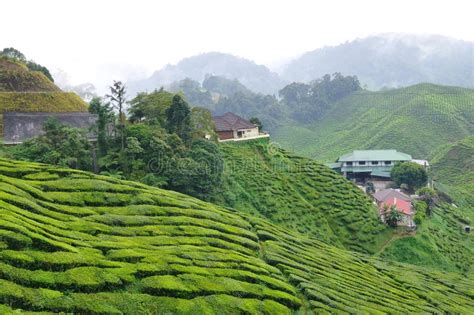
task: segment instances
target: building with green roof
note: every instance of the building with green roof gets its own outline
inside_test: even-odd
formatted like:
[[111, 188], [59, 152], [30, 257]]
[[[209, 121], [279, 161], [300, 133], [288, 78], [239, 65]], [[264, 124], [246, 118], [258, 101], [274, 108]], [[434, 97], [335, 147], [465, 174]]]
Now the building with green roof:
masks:
[[390, 176], [391, 170], [396, 163], [403, 162], [412, 161], [412, 156], [393, 149], [388, 150], [356, 150], [351, 153], [340, 156], [336, 163], [332, 163], [330, 167], [341, 172], [346, 178], [364, 181], [369, 178], [377, 178], [383, 180], [390, 180]]

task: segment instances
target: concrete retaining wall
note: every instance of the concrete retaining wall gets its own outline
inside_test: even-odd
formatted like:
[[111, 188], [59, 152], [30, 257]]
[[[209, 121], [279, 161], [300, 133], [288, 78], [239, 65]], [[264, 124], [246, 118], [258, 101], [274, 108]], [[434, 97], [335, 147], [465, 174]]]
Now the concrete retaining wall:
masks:
[[3, 115], [3, 144], [19, 144], [26, 140], [37, 136], [43, 134], [43, 125], [49, 117], [56, 117], [61, 123], [71, 127], [83, 129], [88, 132], [88, 136], [91, 140], [95, 140], [96, 136], [90, 129], [97, 122], [97, 116], [86, 112], [51, 113], [30, 113], [6, 112]]

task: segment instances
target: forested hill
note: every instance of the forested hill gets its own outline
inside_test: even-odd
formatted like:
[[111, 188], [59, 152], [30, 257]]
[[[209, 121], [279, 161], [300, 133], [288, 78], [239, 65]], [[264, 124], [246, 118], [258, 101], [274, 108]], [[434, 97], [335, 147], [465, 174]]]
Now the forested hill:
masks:
[[0, 312], [55, 312], [134, 314], [164, 313], [183, 314], [219, 314], [242, 313], [284, 314], [317, 312], [378, 313], [469, 313], [474, 307], [472, 292], [472, 278], [451, 273], [443, 273], [406, 264], [391, 263], [334, 247], [255, 217], [207, 203], [181, 194], [75, 170], [0, 159]]
[[437, 153], [441, 146], [464, 138], [474, 134], [474, 89], [442, 86], [430, 84], [421, 84], [410, 87], [386, 91], [374, 92], [359, 90], [330, 105], [326, 113], [311, 123], [298, 123], [290, 122], [279, 128], [273, 134], [273, 139], [281, 144], [284, 148], [292, 149], [298, 153], [324, 161], [333, 161], [339, 156], [354, 149], [394, 149], [411, 154], [414, 158], [428, 158]]
[[136, 93], [144, 91], [150, 92], [163, 86], [188, 78], [196, 81], [201, 82], [209, 75], [223, 76], [229, 79], [237, 79], [242, 83], [255, 92], [267, 94], [274, 94], [286, 84], [276, 73], [272, 72], [266, 67], [262, 65], [258, 65], [252, 61], [227, 54], [215, 52], [211, 52], [183, 59], [175, 65], [168, 65], [162, 69], [156, 72], [148, 79], [128, 83], [130, 97], [133, 97]]
[[371, 89], [378, 89], [386, 87], [401, 87], [426, 82], [447, 85], [470, 87], [474, 87], [474, 68], [473, 57], [474, 43], [435, 35], [430, 36], [402, 34], [383, 34], [356, 40], [332, 47], [326, 47], [309, 52], [289, 63], [281, 77], [287, 81], [308, 82], [329, 73], [340, 72], [346, 75], [357, 75], [363, 85], [367, 85]]

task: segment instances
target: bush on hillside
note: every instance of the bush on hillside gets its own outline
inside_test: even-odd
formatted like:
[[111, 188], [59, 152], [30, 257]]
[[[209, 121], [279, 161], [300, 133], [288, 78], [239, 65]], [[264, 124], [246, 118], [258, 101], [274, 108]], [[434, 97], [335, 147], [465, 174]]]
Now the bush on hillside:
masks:
[[416, 201], [414, 204], [414, 208], [416, 212], [414, 218], [414, 222], [418, 225], [420, 225], [425, 218], [427, 213], [428, 206], [427, 206], [426, 202], [422, 201]]
[[395, 183], [399, 186], [406, 184], [409, 191], [412, 191], [418, 188], [425, 186], [427, 182], [428, 178], [427, 172], [423, 166], [413, 162], [402, 162], [404, 163], [399, 163], [394, 166], [391, 172], [391, 176]]

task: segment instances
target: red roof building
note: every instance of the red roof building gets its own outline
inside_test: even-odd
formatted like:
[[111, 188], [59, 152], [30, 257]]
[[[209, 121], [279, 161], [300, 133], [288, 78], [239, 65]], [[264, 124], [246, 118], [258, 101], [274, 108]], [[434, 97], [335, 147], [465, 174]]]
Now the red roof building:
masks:
[[395, 206], [398, 212], [402, 215], [402, 219], [397, 224], [415, 228], [415, 224], [413, 220], [413, 215], [414, 215], [411, 202], [396, 197], [392, 197], [379, 204], [380, 208], [380, 213], [381, 219], [385, 222], [386, 208], [387, 206], [389, 210], [393, 206]]
[[410, 202], [399, 198], [393, 197], [388, 199], [382, 203], [382, 208], [385, 204], [386, 205], [390, 208], [391, 206], [395, 206], [399, 212], [400, 212], [406, 215], [411, 215], [412, 213], [412, 207]]

